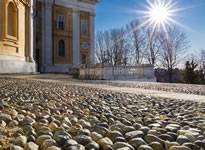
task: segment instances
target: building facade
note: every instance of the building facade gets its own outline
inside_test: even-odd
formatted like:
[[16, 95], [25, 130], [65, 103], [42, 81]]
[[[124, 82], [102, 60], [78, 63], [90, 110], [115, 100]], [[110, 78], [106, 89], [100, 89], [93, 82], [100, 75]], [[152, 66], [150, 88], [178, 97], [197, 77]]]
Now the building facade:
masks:
[[33, 28], [33, 19], [31, 16], [33, 10], [31, 9], [33, 5], [33, 1], [23, 0], [0, 0], [0, 73], [10, 73], [31, 72], [35, 72], [36, 70], [36, 64], [33, 58], [34, 51], [33, 50], [34, 43]]
[[0, 10], [4, 10], [0, 15], [0, 73], [10, 73], [33, 72], [39, 71], [40, 72], [68, 72], [68, 69], [72, 67], [78, 68], [82, 64], [95, 64], [94, 34], [95, 30], [94, 28], [95, 16], [95, 6], [100, 0], [0, 0]]

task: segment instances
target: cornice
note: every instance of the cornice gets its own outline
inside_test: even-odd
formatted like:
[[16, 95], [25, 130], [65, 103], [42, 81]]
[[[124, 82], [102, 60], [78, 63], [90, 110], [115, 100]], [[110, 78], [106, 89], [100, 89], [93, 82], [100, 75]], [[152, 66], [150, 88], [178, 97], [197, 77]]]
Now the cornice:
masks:
[[31, 5], [30, 0], [18, 0], [21, 2], [25, 5], [29, 7], [30, 7], [30, 3]]
[[79, 1], [91, 4], [95, 4], [94, 5], [100, 2], [102, 0], [77, 0]]

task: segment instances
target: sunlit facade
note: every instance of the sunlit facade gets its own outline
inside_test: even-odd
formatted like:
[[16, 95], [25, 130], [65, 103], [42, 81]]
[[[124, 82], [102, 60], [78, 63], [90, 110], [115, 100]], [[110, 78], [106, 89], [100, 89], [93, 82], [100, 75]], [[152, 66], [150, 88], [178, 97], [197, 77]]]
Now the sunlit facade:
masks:
[[38, 72], [68, 72], [69, 67], [78, 67], [82, 64], [91, 64], [95, 63], [94, 50], [94, 38], [95, 6], [100, 0], [0, 0], [0, 9], [3, 13], [0, 13], [0, 73], [7, 73]]

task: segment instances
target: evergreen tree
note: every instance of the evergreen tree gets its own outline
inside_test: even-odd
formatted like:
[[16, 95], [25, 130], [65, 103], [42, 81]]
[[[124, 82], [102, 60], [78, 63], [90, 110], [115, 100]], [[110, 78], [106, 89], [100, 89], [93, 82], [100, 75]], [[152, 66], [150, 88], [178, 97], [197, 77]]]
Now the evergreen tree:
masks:
[[185, 69], [182, 73], [181, 75], [181, 79], [183, 83], [193, 84], [197, 84], [200, 83], [198, 71], [196, 71], [196, 69], [198, 65], [196, 62], [195, 63], [193, 59], [190, 63], [190, 61], [187, 61], [185, 64]]

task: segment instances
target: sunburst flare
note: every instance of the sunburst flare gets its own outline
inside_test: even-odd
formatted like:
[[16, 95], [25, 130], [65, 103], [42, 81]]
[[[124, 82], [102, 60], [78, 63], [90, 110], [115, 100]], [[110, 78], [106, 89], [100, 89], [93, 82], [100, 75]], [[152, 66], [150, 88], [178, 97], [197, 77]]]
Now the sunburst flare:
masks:
[[148, 10], [144, 11], [137, 11], [140, 13], [145, 14], [144, 19], [145, 17], [147, 27], [152, 27], [152, 31], [153, 33], [156, 29], [160, 30], [162, 29], [166, 34], [167, 32], [167, 26], [169, 26], [172, 24], [170, 23], [178, 24], [178, 22], [172, 18], [177, 14], [175, 13], [179, 11], [182, 9], [176, 8], [176, 2], [175, 2], [172, 0], [146, 0], [148, 5], [144, 7]]

